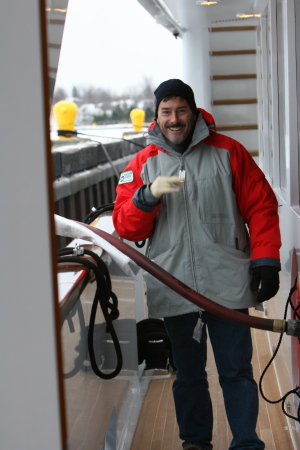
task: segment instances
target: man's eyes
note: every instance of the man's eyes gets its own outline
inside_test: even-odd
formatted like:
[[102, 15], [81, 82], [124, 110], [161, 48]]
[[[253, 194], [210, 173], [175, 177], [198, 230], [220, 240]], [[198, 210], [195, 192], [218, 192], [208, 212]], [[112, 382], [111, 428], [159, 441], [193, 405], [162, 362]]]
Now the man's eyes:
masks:
[[[176, 111], [176, 112], [180, 114], [184, 114], [188, 111], [185, 109], [180, 109]], [[164, 115], [168, 115], [172, 113], [172, 111], [170, 110], [163, 110], [162, 113]]]

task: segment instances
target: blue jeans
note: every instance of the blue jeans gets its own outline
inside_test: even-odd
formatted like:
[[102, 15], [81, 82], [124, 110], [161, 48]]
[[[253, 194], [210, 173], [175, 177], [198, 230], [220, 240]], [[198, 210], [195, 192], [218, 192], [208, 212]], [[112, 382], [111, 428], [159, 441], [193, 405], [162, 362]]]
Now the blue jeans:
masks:
[[[208, 312], [202, 312], [202, 319], [204, 323], [200, 344], [193, 337], [193, 332], [199, 317], [199, 313], [194, 313], [164, 318], [166, 329], [171, 340], [174, 362], [177, 369], [176, 379], [173, 384], [173, 391], [177, 420], [180, 431], [179, 435], [183, 441], [183, 447], [189, 443], [197, 445], [202, 449], [212, 450], [212, 443], [213, 413], [206, 372], [207, 350], [207, 329], [210, 337], [219, 376], [219, 382], [222, 388], [227, 417], [233, 436], [229, 449], [250, 449], [261, 450], [265, 448], [264, 444], [258, 437], [255, 431], [258, 413], [258, 389], [254, 380], [251, 362], [252, 356], [252, 343], [250, 329], [246, 326], [227, 321]], [[248, 309], [238, 310], [248, 315]]]

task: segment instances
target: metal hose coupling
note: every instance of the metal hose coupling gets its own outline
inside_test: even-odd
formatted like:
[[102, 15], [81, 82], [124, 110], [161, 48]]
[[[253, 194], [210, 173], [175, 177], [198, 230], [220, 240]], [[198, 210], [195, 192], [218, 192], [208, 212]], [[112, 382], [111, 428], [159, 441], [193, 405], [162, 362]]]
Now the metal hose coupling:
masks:
[[287, 335], [293, 336], [300, 337], [300, 320], [288, 320], [285, 325], [285, 330]]
[[288, 335], [293, 336], [300, 337], [300, 321], [298, 320], [289, 320], [287, 321], [278, 319], [274, 319], [273, 322], [273, 332], [281, 333], [281, 334], [285, 332]]

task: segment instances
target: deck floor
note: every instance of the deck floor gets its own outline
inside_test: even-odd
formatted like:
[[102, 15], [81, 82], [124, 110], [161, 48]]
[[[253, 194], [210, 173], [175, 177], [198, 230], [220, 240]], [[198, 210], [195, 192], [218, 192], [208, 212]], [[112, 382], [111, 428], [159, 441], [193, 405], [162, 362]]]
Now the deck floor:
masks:
[[[174, 378], [173, 374], [170, 378], [160, 378], [151, 380], [147, 394], [144, 401], [139, 419], [130, 450], [182, 450], [182, 442], [178, 436], [178, 427], [176, 421], [171, 387]], [[260, 409], [257, 427], [257, 433], [265, 443], [267, 450], [295, 450], [290, 435], [286, 418], [281, 409], [281, 404], [270, 404], [264, 401], [259, 393]], [[214, 450], [225, 450], [229, 448], [232, 436], [227, 420], [224, 407], [222, 392], [218, 382], [218, 378], [211, 347], [209, 351], [207, 368], [213, 407], [214, 418], [213, 445]], [[252, 360], [255, 378], [258, 383], [261, 373], [271, 358], [270, 350], [266, 331], [258, 330], [252, 330], [254, 352]], [[263, 387], [265, 396], [273, 401], [281, 398], [277, 385], [275, 371], [271, 364], [264, 379]]]

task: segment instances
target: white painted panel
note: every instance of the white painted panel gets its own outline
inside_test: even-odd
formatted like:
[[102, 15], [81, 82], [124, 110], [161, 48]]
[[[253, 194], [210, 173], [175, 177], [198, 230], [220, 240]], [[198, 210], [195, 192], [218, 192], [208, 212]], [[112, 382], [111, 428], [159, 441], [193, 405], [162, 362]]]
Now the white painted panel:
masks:
[[234, 124], [257, 123], [257, 104], [247, 104], [245, 105], [226, 105], [214, 106], [212, 107], [213, 115], [217, 124]]
[[212, 81], [212, 99], [238, 98], [257, 98], [257, 79], [244, 79], [242, 80], [218, 80]]
[[193, 88], [197, 105], [198, 105], [210, 112], [211, 105], [210, 69], [209, 42], [209, 33], [207, 27], [207, 22], [206, 17], [200, 17], [194, 14], [191, 8], [184, 9], [185, 20], [187, 20], [189, 24], [189, 32], [183, 34], [182, 40], [183, 70], [183, 77], [185, 82], [186, 82]]
[[252, 73], [256, 73], [256, 54], [252, 55], [245, 55], [223, 56], [211, 56], [211, 75], [220, 74], [235, 74]]
[[234, 139], [238, 141], [248, 150], [258, 150], [258, 130], [239, 130], [235, 131], [222, 131], [221, 133]]
[[1, 94], [0, 111], [1, 161], [0, 166], [1, 252], [0, 275], [1, 295], [0, 332], [1, 375], [0, 392], [1, 403], [0, 422], [1, 448], [7, 450], [32, 450], [36, 449], [57, 450], [61, 448], [58, 389], [58, 377], [55, 339], [54, 294], [50, 252], [48, 188], [47, 177], [43, 93], [41, 63], [40, 9], [42, 2], [26, 0], [26, 7], [21, 8], [18, 0], [1, 3], [0, 26], [0, 49], [1, 67], [0, 78]]
[[242, 31], [220, 32], [211, 32], [210, 35], [211, 46], [211, 50], [228, 50], [251, 49], [256, 49], [256, 31], [249, 30], [247, 31]]

